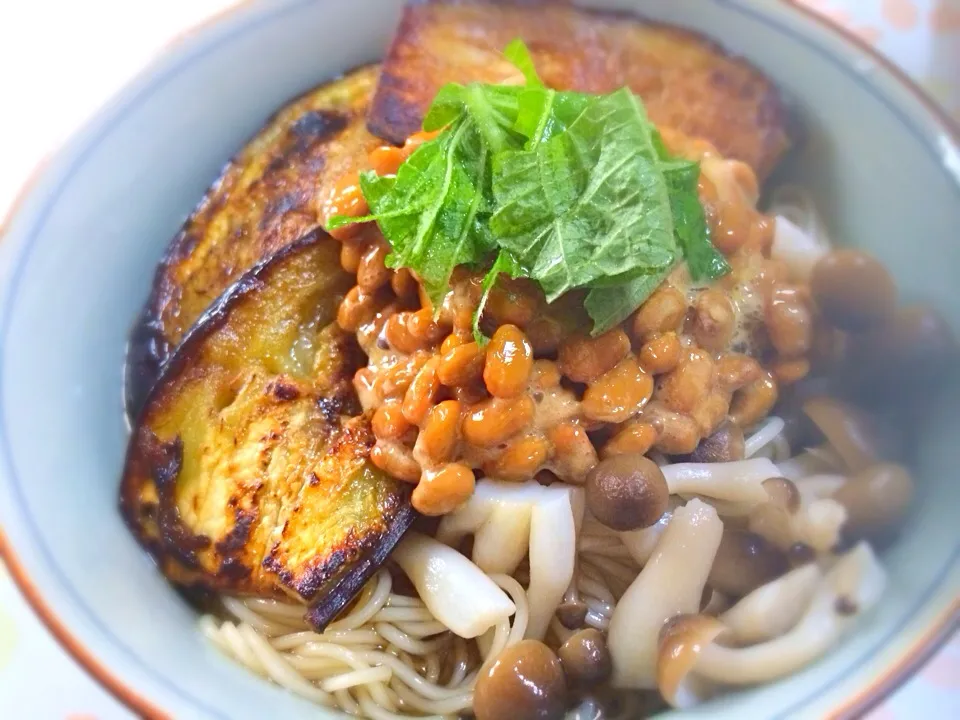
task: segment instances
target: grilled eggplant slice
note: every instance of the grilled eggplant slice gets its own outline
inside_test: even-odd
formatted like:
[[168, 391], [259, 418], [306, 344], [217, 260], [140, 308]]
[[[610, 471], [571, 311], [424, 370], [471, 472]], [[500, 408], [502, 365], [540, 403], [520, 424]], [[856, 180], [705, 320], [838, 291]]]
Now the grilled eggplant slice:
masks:
[[161, 374], [133, 431], [122, 482], [120, 504], [126, 521], [169, 578], [182, 585], [230, 593], [296, 597], [313, 606], [309, 616], [319, 627], [330, 621], [383, 560], [414, 519], [407, 486], [381, 473], [367, 459], [373, 438], [365, 417], [342, 418], [357, 411], [349, 380], [363, 359], [354, 339], [335, 326], [335, 308], [352, 281], [338, 266], [338, 244], [318, 229], [245, 274], [190, 331]]
[[328, 193], [341, 175], [365, 160], [368, 151], [378, 143], [365, 128], [365, 115], [377, 76], [378, 66], [368, 66], [306, 94], [279, 111], [226, 167], [172, 242], [156, 272], [153, 290], [131, 337], [127, 366], [127, 410], [134, 417], [163, 365], [191, 325], [229, 285], [258, 262], [296, 240], [317, 224], [316, 199]]
[[408, 5], [384, 64], [367, 125], [373, 133], [398, 144], [421, 127], [422, 117], [440, 87], [447, 82], [497, 82], [519, 76], [517, 70], [501, 56], [509, 40], [519, 36], [528, 44], [538, 70], [548, 87], [602, 93], [627, 86], [643, 98], [652, 121], [711, 141], [723, 155], [747, 162], [764, 178], [788, 146], [779, 94], [769, 81], [745, 61], [728, 56], [712, 42], [696, 34], [676, 28], [642, 22], [635, 17], [620, 14], [591, 12], [550, 3], [521, 6], [481, 2], [438, 2]]

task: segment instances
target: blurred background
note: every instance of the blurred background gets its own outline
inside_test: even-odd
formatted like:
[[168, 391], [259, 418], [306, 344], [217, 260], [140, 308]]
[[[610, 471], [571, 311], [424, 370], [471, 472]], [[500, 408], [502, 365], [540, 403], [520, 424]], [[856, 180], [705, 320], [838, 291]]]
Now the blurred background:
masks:
[[[59, 142], [173, 38], [197, 23], [236, 4], [238, 0], [165, 0], [161, 1], [97, 0], [0, 0], [0, 87], [7, 110], [0, 119], [0, 142], [4, 150], [0, 179], [0, 213], [5, 212], [22, 180], [41, 157]], [[960, 118], [960, 0], [797, 0], [836, 22], [845, 25], [889, 56], [923, 84], [955, 117]]]
[[[39, 162], [166, 45], [189, 32], [189, 28], [237, 4], [237, 0], [0, 0], [0, 89], [4, 111], [0, 115], [0, 219]], [[0, 718], [12, 720], [110, 720], [132, 717], [64, 654], [32, 614], [0, 564]], [[905, 69], [960, 123], [960, 0], [796, 0], [860, 36]], [[870, 715], [870, 720], [954, 720], [960, 717], [960, 638], [955, 637], [907, 684]]]

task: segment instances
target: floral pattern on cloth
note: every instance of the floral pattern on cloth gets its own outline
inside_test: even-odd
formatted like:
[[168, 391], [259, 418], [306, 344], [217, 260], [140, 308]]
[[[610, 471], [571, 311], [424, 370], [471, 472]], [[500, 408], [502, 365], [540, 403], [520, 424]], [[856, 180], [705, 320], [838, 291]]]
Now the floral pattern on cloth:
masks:
[[850, 30], [875, 47], [898, 64], [912, 76], [960, 122], [960, 0], [796, 0]]
[[[119, 720], [133, 717], [75, 664], [34, 617], [4, 569], [0, 565], [0, 718], [48, 720]], [[909, 73], [960, 122], [960, 0], [797, 0], [833, 21], [844, 26], [880, 50]], [[868, 715], [869, 720], [952, 720], [960, 717], [960, 635], [956, 635], [908, 683]]]

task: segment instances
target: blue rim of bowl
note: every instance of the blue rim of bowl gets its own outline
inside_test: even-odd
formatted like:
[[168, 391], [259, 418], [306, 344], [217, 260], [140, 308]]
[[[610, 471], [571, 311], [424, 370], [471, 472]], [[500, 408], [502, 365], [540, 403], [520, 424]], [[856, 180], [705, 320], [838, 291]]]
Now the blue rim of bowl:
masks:
[[[315, 0], [297, 0], [254, 14], [222, 36], [190, 50], [171, 67], [153, 79], [106, 120], [94, 117], [90, 127], [100, 126], [99, 132], [80, 150], [45, 203], [40, 222], [28, 231], [29, 237], [17, 256], [3, 304], [4, 315], [0, 320], [0, 348], [4, 348], [21, 276], [47, 212], [56, 201], [65, 185], [116, 122], [122, 119], [141, 99], [149, 95], [197, 59], [256, 28]], [[95, 679], [120, 702], [142, 717], [162, 719], [170, 716], [115, 676], [67, 629], [40, 594], [16, 556], [8, 538], [0, 528], [0, 555], [27, 601], [64, 649]], [[80, 608], [94, 628], [140, 668], [146, 676], [196, 709], [216, 717], [222, 715], [157, 673], [98, 620], [59, 568], [27, 508], [13, 463], [7, 435], [2, 431], [6, 423], [2, 367], [4, 357], [0, 353], [0, 447], [18, 508], [39, 550], [76, 606]], [[876, 679], [829, 714], [833, 717], [857, 717], [878, 704], [928, 659], [960, 625], [960, 601], [956, 601], [934, 621], [928, 624], [923, 634]], [[816, 52], [881, 102], [917, 139], [940, 159], [937, 148], [932, 147], [926, 132], [880, 90], [827, 47], [780, 22], [763, 11], [740, 4], [740, 0], [712, 0], [717, 4], [753, 19]], [[870, 57], [918, 101], [956, 146], [960, 148], [960, 128], [911, 78], [860, 38], [794, 0], [780, 0], [797, 15]], [[943, 569], [896, 626], [849, 667], [845, 675], [834, 677], [775, 716], [783, 719], [800, 710], [856, 670], [903, 631], [910, 619], [934, 597], [946, 577], [960, 558], [960, 542]], [[161, 58], [184, 40], [220, 24], [254, 3], [245, 0], [178, 35], [157, 53]], [[12, 220], [47, 168], [46, 160], [39, 165], [20, 192], [0, 228], [0, 241], [5, 236]], [[150, 65], [138, 78], [143, 79], [155, 69]]]

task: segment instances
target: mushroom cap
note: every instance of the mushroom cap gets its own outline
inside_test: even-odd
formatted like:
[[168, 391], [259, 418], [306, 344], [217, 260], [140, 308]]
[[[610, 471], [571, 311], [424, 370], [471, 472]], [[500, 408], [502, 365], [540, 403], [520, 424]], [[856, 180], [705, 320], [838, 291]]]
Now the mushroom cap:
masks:
[[727, 420], [722, 423], [710, 436], [702, 439], [697, 447], [689, 457], [689, 461], [701, 463], [710, 462], [727, 462], [745, 459], [745, 440], [743, 430], [737, 425]]
[[587, 628], [577, 632], [565, 641], [557, 651], [567, 679], [573, 684], [582, 687], [589, 687], [606, 681], [612, 675], [612, 662], [604, 634], [600, 631], [593, 628]]
[[766, 490], [771, 502], [793, 514], [800, 508], [802, 498], [799, 490], [794, 482], [786, 478], [780, 477], [766, 479], [762, 484], [765, 490]]
[[707, 581], [709, 586], [729, 596], [742, 597], [788, 571], [788, 564], [785, 554], [773, 544], [757, 533], [733, 529], [725, 528]]
[[860, 410], [837, 399], [825, 396], [818, 396], [807, 400], [803, 405], [803, 411], [824, 435], [829, 443], [839, 455], [850, 471], [859, 472], [877, 462], [880, 455], [878, 432], [870, 418]]
[[586, 503], [592, 514], [604, 525], [618, 531], [630, 531], [648, 527], [656, 523], [667, 509], [669, 490], [663, 472], [657, 464], [641, 454], [624, 454], [611, 457], [602, 461], [588, 474], [586, 484]]
[[516, 720], [554, 720], [562, 716], [567, 703], [567, 686], [562, 666], [556, 654], [541, 642], [534, 640], [525, 640], [507, 648], [491, 663], [481, 670], [474, 692], [473, 709], [477, 720], [500, 720], [507, 717]]
[[891, 528], [904, 516], [912, 500], [914, 483], [909, 472], [903, 466], [891, 463], [879, 463], [865, 469], [849, 479], [832, 495], [833, 499], [841, 503], [848, 513], [844, 531], [855, 536], [871, 535]]
[[679, 690], [693, 669], [700, 651], [715, 640], [725, 630], [725, 626], [717, 619], [709, 616], [692, 614], [682, 614], [669, 619], [664, 625], [660, 632], [658, 644], [657, 671], [657, 685], [663, 698], [672, 706], [677, 706]]
[[827, 253], [814, 266], [811, 277], [811, 289], [814, 297], [823, 314], [830, 323], [841, 330], [856, 332], [865, 330], [880, 323], [894, 313], [897, 296], [896, 287], [890, 274], [882, 264], [870, 255], [856, 249], [842, 248]]
[[588, 609], [587, 605], [581, 601], [576, 600], [565, 601], [557, 608], [556, 615], [562, 626], [569, 630], [577, 630], [583, 627]]

